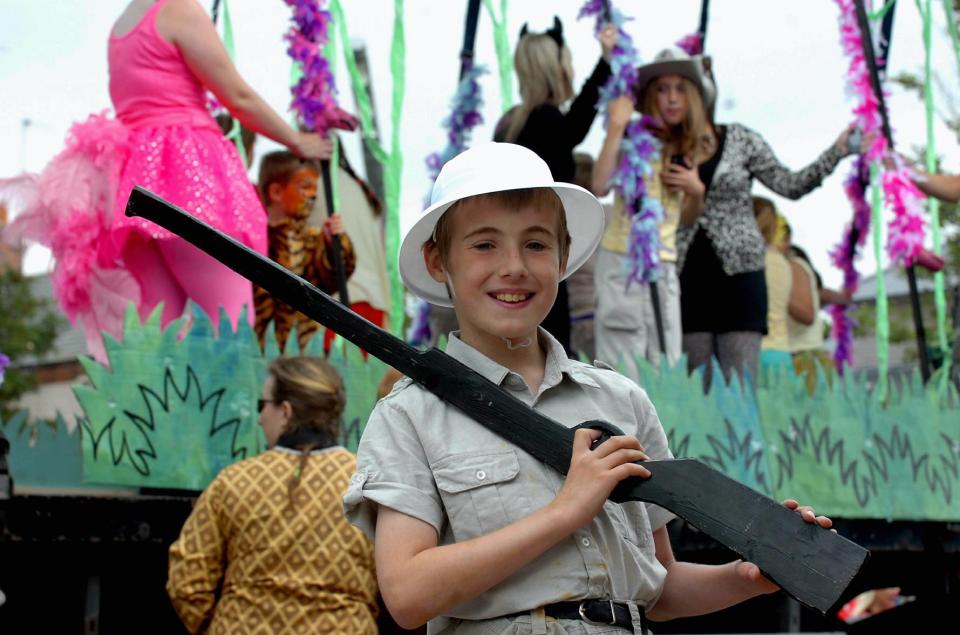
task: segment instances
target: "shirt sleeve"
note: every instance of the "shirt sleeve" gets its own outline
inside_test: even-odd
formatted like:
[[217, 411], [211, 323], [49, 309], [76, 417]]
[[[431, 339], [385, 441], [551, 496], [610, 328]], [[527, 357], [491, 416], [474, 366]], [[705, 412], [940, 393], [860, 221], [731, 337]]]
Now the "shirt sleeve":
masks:
[[221, 498], [225, 484], [219, 476], [201, 495], [186, 522], [177, 541], [170, 547], [167, 592], [175, 609], [189, 633], [200, 633], [206, 630], [212, 617], [216, 599], [215, 592], [223, 574], [226, 552], [226, 543], [221, 512]]
[[344, 497], [344, 511], [348, 520], [361, 529], [373, 540], [375, 533], [377, 508], [382, 505], [423, 521], [433, 526], [439, 535], [442, 531], [445, 517], [441, 500], [430, 465], [416, 429], [405, 409], [394, 402], [402, 392], [379, 402], [371, 414], [362, 436], [358, 449], [357, 470]]
[[[660, 460], [673, 459], [674, 457], [669, 447], [667, 438], [654, 406], [644, 390], [638, 387], [631, 394], [638, 420], [638, 437], [648, 457], [653, 460]], [[663, 527], [671, 520], [675, 518], [675, 514], [657, 505], [650, 503], [644, 503], [650, 521], [651, 531], [655, 531]]]
[[564, 117], [564, 130], [566, 144], [571, 149], [580, 144], [589, 132], [597, 113], [597, 107], [600, 89], [611, 75], [611, 66], [601, 57], [590, 76], [586, 81]]
[[761, 182], [775, 192], [792, 200], [798, 199], [819, 186], [825, 177], [832, 173], [842, 157], [840, 149], [834, 143], [812, 163], [799, 171], [792, 171], [781, 163], [774, 154], [768, 143], [755, 131], [743, 128], [746, 135], [746, 140], [749, 172]]

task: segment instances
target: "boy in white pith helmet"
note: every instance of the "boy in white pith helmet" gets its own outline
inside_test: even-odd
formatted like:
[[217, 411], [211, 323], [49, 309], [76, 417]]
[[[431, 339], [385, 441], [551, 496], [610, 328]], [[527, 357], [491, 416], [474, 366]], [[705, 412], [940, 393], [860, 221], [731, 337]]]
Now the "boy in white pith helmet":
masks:
[[[643, 632], [645, 621], [708, 613], [777, 589], [753, 564], [738, 562], [715, 566], [675, 563], [665, 527], [672, 514], [657, 506], [636, 502], [619, 505], [606, 500], [616, 483], [629, 476], [648, 477], [650, 473], [635, 460], [672, 458], [660, 422], [645, 392], [616, 372], [569, 360], [556, 340], [538, 326], [556, 298], [558, 282], [582, 264], [596, 247], [603, 229], [603, 210], [594, 196], [576, 185], [554, 182], [548, 166], [531, 151], [513, 144], [487, 143], [468, 150], [444, 165], [433, 190], [430, 206], [402, 240], [399, 268], [408, 289], [432, 303], [454, 307], [461, 330], [451, 334], [446, 352], [535, 409], [569, 427], [594, 418], [611, 422], [626, 432], [590, 449], [598, 431], [583, 429], [576, 431], [570, 470], [565, 478], [409, 380], [402, 381], [372, 412], [358, 449], [358, 468], [343, 502], [349, 519], [375, 537], [378, 579], [387, 607], [400, 625], [409, 629], [429, 621], [429, 633], [580, 633]], [[814, 523], [813, 510], [802, 508], [805, 519]]]

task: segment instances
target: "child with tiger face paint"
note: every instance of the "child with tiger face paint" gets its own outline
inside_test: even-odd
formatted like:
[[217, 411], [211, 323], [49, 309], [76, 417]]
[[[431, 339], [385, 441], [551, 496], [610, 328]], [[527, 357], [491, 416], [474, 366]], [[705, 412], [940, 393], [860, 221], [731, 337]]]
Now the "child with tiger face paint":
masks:
[[[319, 169], [315, 163], [301, 160], [290, 152], [281, 151], [267, 154], [261, 162], [258, 184], [259, 192], [268, 213], [268, 251], [270, 258], [330, 294], [336, 292], [338, 287], [334, 265], [331, 259], [329, 249], [335, 239], [340, 241], [345, 274], [349, 277], [355, 268], [356, 260], [351, 241], [344, 231], [341, 217], [337, 213], [326, 219], [322, 228], [309, 226], [307, 222], [316, 198]], [[296, 327], [299, 344], [302, 351], [320, 325], [284, 303], [277, 301], [266, 291], [257, 287], [254, 292], [256, 312], [255, 330], [262, 347], [265, 343], [267, 325], [273, 320], [279, 347], [283, 350], [290, 332]]]

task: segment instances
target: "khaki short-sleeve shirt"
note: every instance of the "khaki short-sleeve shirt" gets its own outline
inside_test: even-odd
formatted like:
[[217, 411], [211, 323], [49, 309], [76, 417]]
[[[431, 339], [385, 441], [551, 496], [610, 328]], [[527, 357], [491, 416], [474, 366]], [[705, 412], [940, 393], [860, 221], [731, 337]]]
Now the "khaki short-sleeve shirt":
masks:
[[[564, 477], [407, 379], [374, 408], [359, 444], [357, 471], [343, 500], [348, 519], [374, 537], [377, 505], [382, 505], [427, 522], [436, 529], [440, 545], [464, 541], [495, 531], [549, 504], [561, 488]], [[559, 601], [600, 598], [634, 602], [651, 608], [662, 591], [666, 571], [656, 558], [652, 534], [674, 516], [660, 507], [638, 502], [616, 504], [608, 501], [595, 519], [490, 591], [449, 611], [446, 617], [467, 620], [485, 620], [527, 611]], [[651, 459], [673, 458], [652, 402], [641, 388], [616, 372], [567, 359], [559, 343], [541, 329], [540, 340], [547, 348], [545, 373], [541, 387], [532, 393], [521, 376], [487, 358], [452, 334], [446, 352], [512, 393], [528, 405], [568, 427], [593, 419], [605, 420], [638, 437]], [[440, 617], [429, 625], [433, 633], [450, 621]]]

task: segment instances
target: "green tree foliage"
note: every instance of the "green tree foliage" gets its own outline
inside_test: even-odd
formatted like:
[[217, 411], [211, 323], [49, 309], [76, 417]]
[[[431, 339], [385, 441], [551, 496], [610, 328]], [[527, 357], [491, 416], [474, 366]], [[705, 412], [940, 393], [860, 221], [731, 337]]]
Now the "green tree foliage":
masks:
[[16, 271], [0, 272], [0, 350], [10, 358], [12, 365], [6, 370], [4, 382], [0, 388], [0, 420], [6, 420], [13, 415], [12, 405], [21, 395], [36, 386], [36, 378], [33, 373], [16, 369], [17, 361], [29, 357], [40, 357], [51, 350], [62, 320], [49, 300], [33, 297], [29, 280]]

